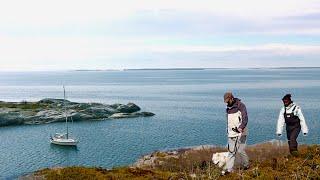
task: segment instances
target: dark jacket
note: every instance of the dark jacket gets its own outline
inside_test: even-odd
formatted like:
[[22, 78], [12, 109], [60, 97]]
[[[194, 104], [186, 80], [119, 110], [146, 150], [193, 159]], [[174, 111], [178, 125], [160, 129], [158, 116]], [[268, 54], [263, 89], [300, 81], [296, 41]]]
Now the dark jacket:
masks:
[[240, 111], [242, 116], [242, 121], [239, 127], [239, 128], [243, 129], [247, 126], [248, 120], [248, 116], [245, 104], [241, 102], [241, 100], [237, 98], [234, 98], [234, 102], [233, 105], [229, 106], [228, 105], [226, 110], [227, 114], [232, 114], [237, 112]]

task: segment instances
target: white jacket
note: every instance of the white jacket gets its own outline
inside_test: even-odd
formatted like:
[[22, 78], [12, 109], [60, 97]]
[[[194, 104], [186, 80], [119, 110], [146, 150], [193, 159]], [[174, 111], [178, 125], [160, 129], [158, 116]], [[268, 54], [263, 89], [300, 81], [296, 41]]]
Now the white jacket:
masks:
[[284, 116], [285, 110], [284, 108], [286, 108], [286, 112], [288, 113], [292, 113], [293, 108], [294, 110], [295, 105], [296, 107], [293, 113], [294, 113], [294, 115], [298, 116], [300, 120], [301, 129], [303, 133], [308, 133], [308, 128], [304, 117], [300, 107], [297, 105], [293, 103], [293, 104], [287, 107], [283, 107], [281, 108], [277, 124], [277, 127], [276, 134], [282, 134], [283, 129], [285, 122]]

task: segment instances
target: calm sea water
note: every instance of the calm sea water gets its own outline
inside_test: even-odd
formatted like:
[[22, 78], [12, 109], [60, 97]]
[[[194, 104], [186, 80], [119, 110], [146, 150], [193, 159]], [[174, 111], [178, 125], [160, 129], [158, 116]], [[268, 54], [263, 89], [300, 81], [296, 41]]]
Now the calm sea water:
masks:
[[73, 135], [79, 138], [80, 142], [77, 148], [69, 148], [50, 145], [49, 140], [49, 135], [64, 130], [64, 123], [57, 123], [42, 125], [28, 125], [22, 126], [0, 127], [0, 179], [10, 179], [29, 172], [48, 167], [77, 165], [86, 166], [99, 166], [107, 168], [132, 164], [141, 156], [155, 151], [207, 144], [222, 146], [226, 144], [225, 123], [225, 107], [222, 97], [225, 91], [232, 90], [247, 106], [249, 117], [249, 129], [250, 133], [248, 143], [253, 144], [274, 139], [276, 122], [281, 105], [281, 98], [286, 93], [292, 93], [294, 99], [302, 108], [310, 128], [310, 133], [308, 137], [299, 139], [300, 143], [319, 143], [320, 132], [319, 116], [320, 69], [251, 69], [247, 70], [231, 69], [227, 70], [216, 69], [212, 70], [174, 70], [150, 71], [78, 72], [73, 71], [65, 72], [0, 72], [0, 101], [34, 101], [49, 97], [54, 98], [63, 98], [62, 84], [66, 85], [68, 100], [81, 102], [122, 103], [134, 102], [145, 111], [155, 112], [156, 116], [149, 118], [140, 118], [73, 123], [71, 130]]

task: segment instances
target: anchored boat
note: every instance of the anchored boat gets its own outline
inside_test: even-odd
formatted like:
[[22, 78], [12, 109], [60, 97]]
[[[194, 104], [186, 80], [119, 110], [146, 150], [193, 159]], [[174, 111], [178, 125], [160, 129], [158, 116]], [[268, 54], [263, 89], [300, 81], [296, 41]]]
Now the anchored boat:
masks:
[[50, 140], [50, 142], [53, 144], [67, 146], [76, 146], [78, 144], [78, 140], [69, 137], [68, 117], [67, 115], [66, 108], [65, 98], [66, 99], [65, 87], [63, 85], [64, 93], [64, 102], [63, 100], [64, 107], [64, 111], [66, 122], [66, 133], [57, 133], [52, 137], [51, 135]]

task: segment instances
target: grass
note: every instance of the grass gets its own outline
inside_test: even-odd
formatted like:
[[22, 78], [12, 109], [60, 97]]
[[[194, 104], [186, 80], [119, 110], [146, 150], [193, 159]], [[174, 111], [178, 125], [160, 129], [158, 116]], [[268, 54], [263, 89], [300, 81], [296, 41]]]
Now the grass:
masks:
[[250, 179], [254, 178], [257, 179], [320, 179], [320, 145], [313, 145], [311, 146], [304, 146], [300, 148], [300, 154], [296, 157], [289, 155], [283, 156], [267, 154], [264, 160], [256, 160], [252, 162], [252, 168], [247, 171], [240, 171], [231, 175], [229, 178], [233, 178]]
[[111, 179], [109, 180], [127, 179], [138, 180], [157, 179], [161, 180], [174, 179], [180, 179], [183, 175], [183, 174], [153, 170], [144, 169], [138, 168], [130, 168], [126, 167], [122, 168], [116, 168], [111, 170], [107, 170], [102, 168], [96, 168], [74, 167], [69, 167], [65, 168], [45, 169], [37, 172], [36, 175], [45, 177], [45, 179], [52, 180], [68, 180], [75, 179], [80, 180], [85, 179], [100, 180]]
[[145, 166], [139, 168], [127, 167], [117, 168], [110, 170], [99, 168], [71, 167], [54, 169], [47, 169], [37, 172], [37, 174], [51, 180], [62, 179], [135, 179], [210, 179], [320, 179], [320, 145], [304, 145], [299, 148], [299, 155], [295, 157], [288, 154], [288, 149], [287, 145], [279, 146], [273, 143], [265, 143], [253, 146], [249, 146], [246, 150], [250, 158], [250, 170], [240, 170], [240, 166], [236, 163], [235, 172], [225, 176], [220, 176], [221, 170], [211, 163], [212, 153], [216, 152], [227, 151], [223, 148], [206, 148], [195, 150], [182, 150], [175, 156], [170, 156], [166, 157], [165, 152], [160, 153], [155, 151], [154, 155], [158, 158], [151, 167]]

